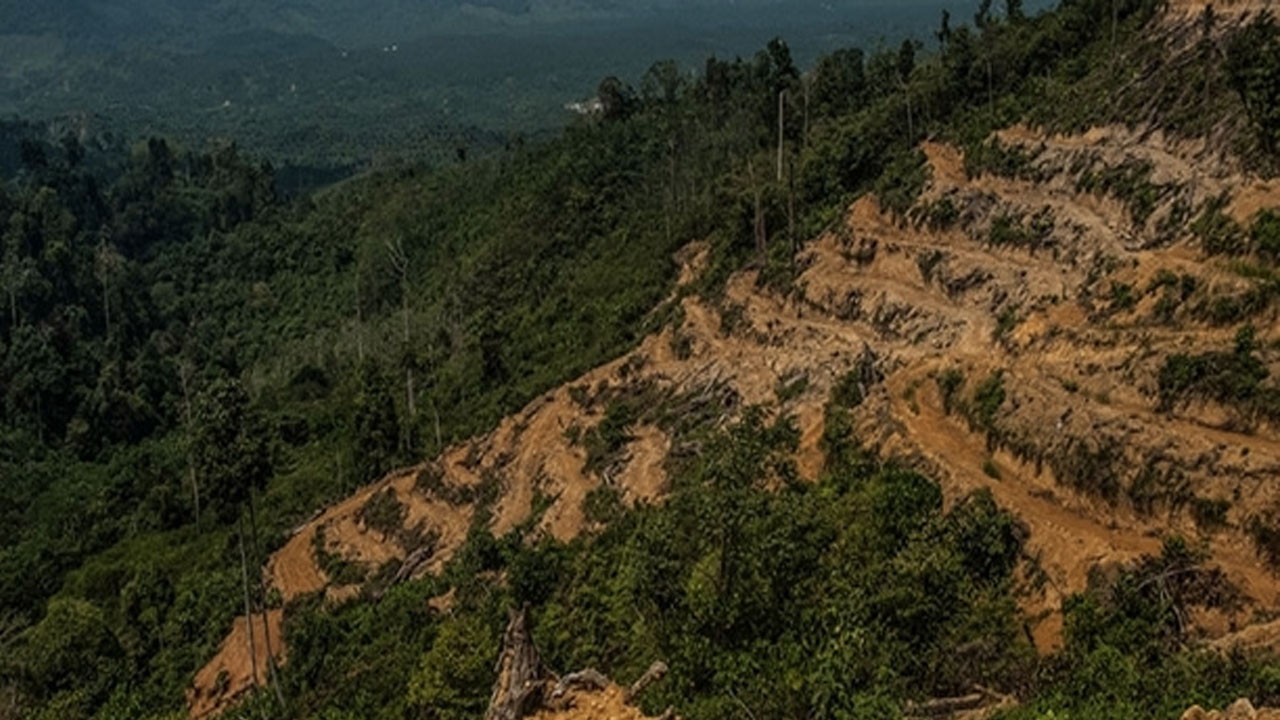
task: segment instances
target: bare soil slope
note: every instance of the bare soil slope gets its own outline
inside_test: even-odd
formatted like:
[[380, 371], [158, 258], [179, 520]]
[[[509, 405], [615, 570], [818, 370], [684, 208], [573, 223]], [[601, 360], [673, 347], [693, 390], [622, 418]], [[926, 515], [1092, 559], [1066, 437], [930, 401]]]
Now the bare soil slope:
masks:
[[[1162, 537], [1175, 532], [1192, 539], [1240, 593], [1240, 604], [1197, 617], [1202, 636], [1225, 639], [1280, 608], [1280, 581], [1259, 557], [1247, 530], [1252, 519], [1280, 506], [1280, 436], [1275, 428], [1206, 401], [1158, 411], [1156, 382], [1162, 361], [1173, 352], [1230, 348], [1235, 329], [1196, 319], [1194, 304], [1249, 285], [1228, 263], [1204, 257], [1188, 227], [1198, 208], [1219, 194], [1230, 196], [1229, 212], [1245, 222], [1260, 208], [1280, 206], [1278, 190], [1211, 159], [1199, 147], [1121, 128], [1101, 128], [1082, 136], [1050, 137], [1019, 126], [998, 136], [1029, 158], [1022, 174], [969, 176], [961, 152], [944, 144], [925, 144], [933, 179], [910, 218], [890, 217], [868, 196], [804, 251], [795, 290], [785, 295], [763, 288], [751, 270], [734, 276], [717, 304], [678, 291], [676, 319], [628, 354], [538, 398], [487, 435], [464, 442], [428, 464], [400, 471], [324, 512], [299, 529], [263, 570], [286, 601], [317, 591], [340, 603], [398, 567], [402, 577], [437, 571], [461, 545], [472, 522], [485, 522], [498, 535], [522, 526], [566, 541], [592, 527], [583, 503], [596, 487], [613, 486], [628, 505], [661, 502], [666, 488], [665, 459], [672, 453], [697, 451], [672, 442], [672, 419], [692, 415], [724, 423], [752, 404], [795, 416], [802, 435], [797, 465], [812, 480], [822, 472], [823, 407], [839, 378], [869, 364], [880, 378], [855, 414], [862, 443], [938, 478], [950, 501], [985, 487], [1031, 530], [1024, 604], [1037, 645], [1048, 651], [1061, 640], [1061, 598], [1086, 588], [1091, 571], [1160, 552]], [[191, 690], [191, 713], [198, 718], [222, 708], [250, 685], [241, 638], [234, 631]], [[1150, 167], [1145, 179], [1158, 189], [1152, 207], [1139, 215], [1125, 196], [1090, 188], [1081, 178], [1135, 165]], [[645, 408], [617, 448], [589, 441], [613, 406], [637, 397]], [[1195, 277], [1195, 289], [1171, 309], [1160, 305], [1166, 275]], [[1264, 348], [1279, 338], [1274, 307], [1252, 317]], [[682, 283], [696, 278], [707, 251], [696, 244], [683, 252]], [[981, 413], [980, 388], [996, 377], [1004, 396], [993, 413]], [[613, 717], [607, 696], [586, 701], [579, 717]], [[1252, 645], [1274, 643], [1280, 633], [1253, 628]], [[373, 508], [398, 507], [389, 526]], [[221, 668], [228, 668], [230, 683], [215, 684]], [[947, 394], [943, 377], [960, 380]]]

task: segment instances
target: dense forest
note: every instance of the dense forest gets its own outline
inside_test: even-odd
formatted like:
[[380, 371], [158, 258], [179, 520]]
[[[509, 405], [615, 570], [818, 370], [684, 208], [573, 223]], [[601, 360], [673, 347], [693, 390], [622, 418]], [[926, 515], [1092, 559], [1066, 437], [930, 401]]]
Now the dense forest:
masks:
[[[281, 193], [273, 167], [229, 143], [199, 151], [153, 136], [103, 160], [76, 140], [14, 142], [12, 175], [0, 188], [0, 379], [0, 709], [0, 718], [182, 718], [183, 692], [249, 598], [241, 565], [255, 566], [313, 511], [369, 481], [489, 428], [539, 394], [619, 355], [669, 318], [656, 311], [675, 283], [673, 253], [693, 238], [710, 242], [710, 263], [695, 291], [715, 298], [729, 274], [751, 264], [767, 285], [786, 291], [799, 250], [864, 192], [905, 213], [927, 179], [919, 141], [939, 137], [980, 153], [991, 131], [1028, 117], [1065, 126], [1111, 120], [1127, 110], [1106, 100], [1127, 74], [1115, 51], [1136, 39], [1161, 4], [1155, 0], [1068, 0], [1040, 15], [983, 0], [971, 21], [944, 16], [934, 37], [879, 50], [840, 49], [802, 73], [781, 39], [743, 60], [710, 59], [694, 78], [661, 61], [632, 84], [611, 76], [600, 83], [601, 115], [576, 120], [553, 137], [434, 165], [407, 164], [355, 177], [305, 197]], [[276, 692], [259, 691], [228, 718], [473, 718], [485, 710], [507, 607], [529, 605], [536, 639], [551, 665], [635, 676], [661, 656], [673, 672], [644, 702], [694, 718], [781, 717], [883, 718], [900, 716], [905, 701], [987, 685], [1026, 700], [1009, 718], [1169, 718], [1193, 702], [1280, 698], [1280, 663], [1188, 651], [1180, 618], [1200, 587], [1197, 551], [1171, 537], [1161, 554], [1113, 579], [1105, 599], [1083, 594], [1067, 605], [1065, 647], [1053, 657], [1036, 657], [1012, 593], [1026, 528], [981, 492], [945, 509], [935, 480], [881, 461], [851, 437], [847, 414], [858, 394], [847, 390], [827, 403], [823, 480], [798, 483], [788, 454], [799, 439], [789, 421], [751, 412], [728, 428], [684, 417], [679, 432], [704, 450], [675, 464], [668, 503], [625, 512], [608, 496], [592, 502], [603, 529], [567, 544], [491, 534], [481, 518], [444, 572], [329, 612], [318, 596], [286, 607], [289, 654]], [[1274, 161], [1280, 35], [1267, 18], [1236, 39], [1218, 97], [1240, 98], [1255, 123], [1245, 142], [1261, 167]], [[424, 600], [456, 587], [454, 612], [432, 614]], [[1194, 114], [1174, 105], [1171, 123], [1194, 123]], [[1187, 582], [1151, 584], [1172, 571]], [[279, 603], [256, 587], [253, 603]]]
[[687, 76], [707, 55], [748, 53], [774, 35], [784, 34], [806, 65], [821, 51], [924, 31], [934, 20], [938, 3], [965, 8], [964, 0], [912, 2], [776, 0], [518, 2], [300, 0], [287, 3], [197, 0], [178, 4], [137, 0], [109, 5], [81, 0], [0, 3], [0, 115], [70, 124], [86, 135], [158, 135], [203, 150], [209, 138], [229, 138], [253, 153], [269, 155], [291, 185], [290, 168], [345, 176], [362, 169], [398, 163], [440, 164], [464, 147], [472, 155], [501, 148], [515, 138], [542, 138], [571, 117], [564, 104], [583, 99], [603, 75], [637, 76], [657, 57], [672, 57]]

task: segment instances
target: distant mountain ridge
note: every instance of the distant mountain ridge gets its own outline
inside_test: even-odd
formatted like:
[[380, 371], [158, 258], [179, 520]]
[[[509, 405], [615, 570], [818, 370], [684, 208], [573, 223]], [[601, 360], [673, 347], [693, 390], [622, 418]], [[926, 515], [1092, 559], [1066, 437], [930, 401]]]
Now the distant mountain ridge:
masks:
[[[834, 2], [767, 0], [484, 0], [286, 0], [274, 4], [247, 0], [186, 0], [177, 3], [160, 0], [134, 0], [125, 3], [96, 0], [6, 0], [0, 3], [0, 35], [49, 35], [95, 47], [158, 43], [164, 47], [197, 49], [223, 36], [258, 30], [290, 35], [310, 35], [341, 45], [357, 46], [427, 35], [491, 31], [503, 28], [547, 27], [567, 23], [652, 17], [659, 15], [708, 16], [697, 19], [726, 24], [741, 22], [744, 11], [762, 11], [780, 16], [804, 14], [837, 16], [864, 9], [879, 14], [900, 9], [906, 12], [948, 4], [927, 0], [888, 2], [881, 0], [838, 0]], [[1048, 1], [1031, 4], [1046, 7]]]
[[[143, 0], [127, 3], [109, 3], [96, 0], [53, 0], [49, 2], [11, 0], [0, 6], [0, 25], [11, 35], [50, 35], [100, 46], [160, 41], [167, 46], [198, 46], [221, 36], [255, 30], [319, 37], [338, 44], [363, 45], [391, 38], [491, 29], [507, 25], [526, 26], [625, 17], [673, 8], [736, 7], [725, 0], [696, 0], [684, 3], [655, 0], [628, 3], [617, 0], [389, 0], [373, 3], [350, 0], [295, 0], [279, 3], [261, 3], [242, 0], [195, 0], [179, 3]], [[771, 4], [768, 0], [748, 4]]]

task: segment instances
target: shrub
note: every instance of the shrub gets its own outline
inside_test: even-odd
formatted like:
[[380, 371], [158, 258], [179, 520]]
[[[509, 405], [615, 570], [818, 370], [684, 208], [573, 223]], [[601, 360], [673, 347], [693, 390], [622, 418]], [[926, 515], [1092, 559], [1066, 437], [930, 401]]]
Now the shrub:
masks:
[[1271, 13], [1262, 13], [1233, 37], [1227, 48], [1226, 70], [1232, 86], [1238, 93], [1256, 127], [1260, 143], [1267, 151], [1275, 151], [1280, 140], [1280, 84], [1275, 81], [1280, 75], [1280, 37]]
[[1192, 232], [1198, 237], [1205, 252], [1212, 255], [1226, 254], [1233, 255], [1244, 253], [1247, 249], [1243, 232], [1237, 223], [1222, 212], [1229, 200], [1225, 195], [1208, 201], [1203, 211], [1191, 226]]
[[1206, 499], [1197, 497], [1192, 499], [1191, 504], [1192, 517], [1200, 529], [1208, 531], [1219, 529], [1225, 526], [1227, 521], [1227, 514], [1230, 508], [1230, 502], [1225, 499]]
[[1280, 261], [1280, 213], [1269, 209], [1259, 213], [1255, 219], [1250, 232], [1250, 236], [1254, 252], [1271, 262]]
[[381, 491], [374, 494], [359, 510], [357, 516], [366, 526], [379, 532], [385, 537], [397, 536], [403, 529], [403, 520], [406, 510], [399, 500], [394, 490], [388, 487]]
[[938, 375], [937, 381], [943, 405], [944, 412], [949, 415], [955, 406], [955, 401], [964, 385], [965, 381], [963, 372], [957, 368], [949, 368]]
[[1001, 480], [1001, 474], [993, 459], [989, 458], [984, 461], [982, 468], [983, 472], [989, 477], [996, 480]]
[[975, 388], [971, 410], [972, 415], [977, 425], [981, 428], [990, 431], [994, 429], [997, 415], [1006, 398], [1006, 393], [1003, 382], [1003, 371], [997, 370]]
[[612, 523], [620, 517], [624, 511], [621, 494], [616, 487], [602, 485], [590, 491], [584, 500], [583, 509], [585, 516], [590, 522], [602, 524]]
[[408, 698], [410, 704], [429, 712], [431, 717], [441, 720], [467, 720], [482, 715], [487, 704], [487, 693], [494, 679], [494, 659], [498, 653], [497, 643], [501, 633], [488, 626], [480, 616], [470, 616], [461, 620], [445, 624], [409, 681]]

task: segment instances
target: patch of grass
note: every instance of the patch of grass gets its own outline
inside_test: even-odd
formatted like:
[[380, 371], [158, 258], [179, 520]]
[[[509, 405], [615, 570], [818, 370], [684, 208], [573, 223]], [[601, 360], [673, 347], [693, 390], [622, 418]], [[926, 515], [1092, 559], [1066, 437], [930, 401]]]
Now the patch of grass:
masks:
[[951, 228], [959, 221], [960, 213], [950, 196], [944, 196], [932, 202], [919, 205], [912, 214], [929, 229], [935, 232]]
[[672, 351], [676, 358], [683, 361], [689, 359], [693, 353], [693, 340], [690, 335], [680, 330], [674, 330], [671, 336], [670, 343]]
[[368, 570], [360, 564], [348, 560], [335, 553], [331, 553], [327, 550], [326, 527], [322, 525], [316, 529], [313, 538], [313, 554], [321, 571], [336, 585], [352, 585], [364, 582], [368, 574]]
[[988, 244], [997, 247], [1013, 247], [1033, 251], [1047, 247], [1056, 223], [1052, 209], [1046, 206], [1028, 218], [1018, 215], [1002, 213], [994, 218], [988, 231]]
[[991, 458], [987, 458], [982, 465], [983, 472], [989, 477], [998, 481], [1002, 479], [999, 469]]
[[1272, 263], [1280, 261], [1280, 213], [1274, 210], [1268, 209], [1260, 212], [1254, 219], [1250, 232], [1250, 237], [1253, 251], [1259, 256]]
[[956, 401], [960, 396], [960, 392], [963, 388], [965, 383], [964, 373], [959, 368], [949, 368], [937, 375], [937, 382], [943, 405], [944, 412], [949, 415], [956, 406]]
[[1230, 200], [1226, 194], [1208, 201], [1191, 227], [1193, 234], [1200, 240], [1202, 249], [1209, 255], [1238, 255], [1247, 252], [1248, 247], [1242, 228], [1222, 211]]
[[1226, 526], [1227, 522], [1227, 514], [1230, 508], [1230, 501], [1225, 499], [1208, 499], [1196, 497], [1191, 500], [1191, 514], [1198, 528], [1205, 531], [1215, 531]]
[[1019, 306], [1016, 304], [1011, 304], [1004, 307], [997, 317], [996, 325], [993, 331], [993, 339], [997, 341], [1003, 340], [1016, 326], [1018, 322], [1018, 314]]
[[1149, 162], [1134, 159], [1130, 159], [1118, 166], [1084, 170], [1077, 180], [1076, 187], [1078, 191], [1096, 194], [1109, 194], [1125, 204], [1134, 222], [1139, 226], [1145, 225], [1161, 199], [1173, 189], [1169, 186], [1158, 185], [1150, 181], [1153, 169]]
[[719, 313], [721, 331], [727, 335], [733, 335], [748, 325], [746, 317], [746, 308], [745, 304], [739, 303], [725, 302]]
[[1264, 513], [1253, 515], [1246, 524], [1246, 530], [1254, 543], [1256, 551], [1267, 563], [1273, 569], [1280, 568], [1280, 527], [1273, 511], [1268, 511]]
[[1006, 400], [1003, 371], [997, 369], [975, 388], [973, 395], [971, 409], [971, 417], [980, 428], [989, 431], [993, 430], [999, 410]]
[[931, 284], [937, 267], [946, 257], [941, 251], [935, 249], [930, 251], [923, 251], [917, 255], [916, 262], [921, 274], [922, 279], [926, 285]]
[[1167, 357], [1158, 375], [1159, 410], [1168, 412], [1179, 403], [1192, 398], [1210, 399], [1249, 414], [1257, 413], [1270, 418], [1280, 417], [1280, 389], [1262, 385], [1270, 373], [1257, 353], [1258, 347], [1255, 328], [1246, 325], [1237, 332], [1235, 346], [1231, 351], [1214, 351], [1193, 355], [1180, 353]]
[[1109, 312], [1114, 313], [1125, 312], [1132, 309], [1137, 305], [1138, 297], [1131, 285], [1124, 283], [1120, 283], [1112, 282], [1109, 295]]
[[1019, 144], [1006, 144], [994, 137], [987, 141], [969, 146], [965, 151], [964, 160], [966, 174], [971, 179], [983, 174], [989, 174], [1002, 177], [1035, 181], [1041, 178], [1033, 165], [1038, 153], [1032, 153]]
[[785, 404], [797, 398], [807, 390], [810, 384], [808, 372], [797, 372], [779, 379], [775, 391], [778, 403]]
[[385, 537], [396, 536], [403, 528], [403, 521], [406, 511], [393, 489], [387, 488], [374, 494], [357, 512], [357, 518], [369, 528], [376, 530]]
[[638, 409], [633, 404], [617, 398], [607, 406], [604, 418], [593, 428], [584, 435], [587, 456], [586, 469], [599, 474], [611, 463], [632, 438], [629, 429], [639, 418]]
[[1181, 470], [1171, 469], [1162, 470], [1154, 464], [1146, 464], [1133, 478], [1126, 488], [1126, 493], [1135, 510], [1142, 515], [1151, 515], [1159, 504], [1163, 504], [1169, 511], [1177, 511], [1190, 502], [1193, 496], [1189, 483]]
[[588, 492], [583, 504], [583, 511], [588, 521], [605, 525], [609, 524], [620, 518], [625, 510], [620, 492], [616, 487], [602, 485]]
[[1116, 442], [1102, 438], [1091, 440], [1073, 438], [1051, 460], [1051, 464], [1059, 481], [1079, 492], [1100, 497], [1113, 503], [1118, 497], [1122, 484], [1117, 471], [1122, 458], [1122, 451]]

